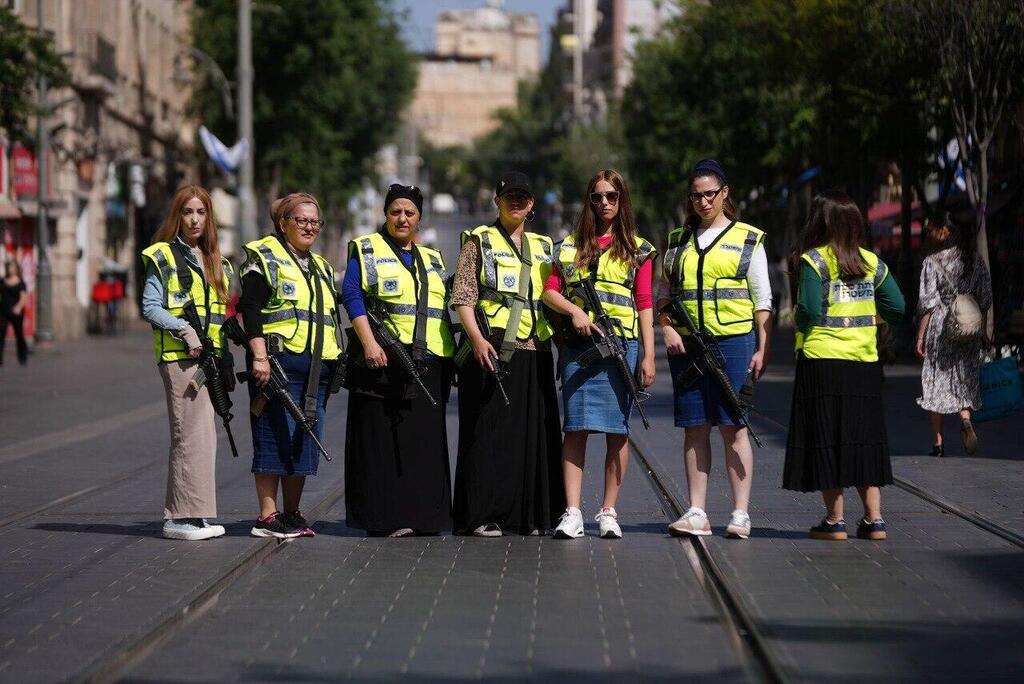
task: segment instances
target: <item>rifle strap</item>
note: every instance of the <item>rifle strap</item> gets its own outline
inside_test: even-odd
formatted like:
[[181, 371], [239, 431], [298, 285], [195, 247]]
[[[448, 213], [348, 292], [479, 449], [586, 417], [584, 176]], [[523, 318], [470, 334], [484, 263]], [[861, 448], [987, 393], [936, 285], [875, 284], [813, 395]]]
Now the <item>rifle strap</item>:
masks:
[[532, 264], [529, 238], [524, 231], [522, 235], [522, 244], [520, 252], [520, 262], [521, 262], [517, 295], [512, 302], [508, 319], [501, 344], [499, 354], [500, 360], [506, 363], [510, 362], [515, 351], [515, 346], [520, 319], [530, 293]]
[[312, 252], [309, 256], [309, 277], [315, 293], [314, 297], [316, 310], [316, 314], [313, 318], [313, 333], [310, 366], [306, 381], [303, 399], [303, 412], [309, 422], [315, 422], [317, 414], [317, 403], [319, 392], [319, 380], [324, 341], [324, 315], [323, 286], [320, 272]]
[[[179, 283], [185, 292], [190, 294], [194, 279], [191, 266], [190, 267], [185, 247], [181, 242], [176, 239], [170, 245], [175, 257], [176, 272]], [[189, 301], [183, 308], [186, 321], [194, 328], [201, 341], [205, 343], [207, 336], [207, 328], [209, 321], [209, 311], [207, 311], [206, 323], [200, 320], [195, 304], [190, 295]]]
[[420, 361], [427, 357], [428, 351], [426, 338], [427, 334], [429, 288], [428, 275], [424, 261], [417, 247], [413, 243], [412, 248], [413, 265], [418, 285], [414, 332], [412, 345], [413, 349], [413, 357], [416, 361]]

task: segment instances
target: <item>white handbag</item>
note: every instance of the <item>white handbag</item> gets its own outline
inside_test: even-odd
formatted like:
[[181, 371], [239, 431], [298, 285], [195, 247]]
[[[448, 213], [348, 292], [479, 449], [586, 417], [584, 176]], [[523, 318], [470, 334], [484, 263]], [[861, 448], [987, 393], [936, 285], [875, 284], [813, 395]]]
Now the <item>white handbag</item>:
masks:
[[957, 285], [953, 282], [945, 268], [940, 266], [940, 270], [946, 280], [957, 294], [949, 306], [949, 311], [944, 323], [943, 334], [950, 342], [964, 342], [973, 340], [982, 334], [985, 323], [985, 318], [972, 294], [959, 292]]

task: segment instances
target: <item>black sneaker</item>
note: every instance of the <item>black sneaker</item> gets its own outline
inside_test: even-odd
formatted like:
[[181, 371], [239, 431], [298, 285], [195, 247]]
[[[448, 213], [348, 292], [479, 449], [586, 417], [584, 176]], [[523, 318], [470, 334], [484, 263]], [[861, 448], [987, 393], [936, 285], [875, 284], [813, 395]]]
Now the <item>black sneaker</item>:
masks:
[[300, 531], [300, 536], [307, 537], [314, 537], [315, 533], [310, 526], [308, 521], [299, 510], [290, 512], [281, 513], [281, 519], [288, 525]]
[[846, 540], [848, 537], [845, 520], [842, 520], [832, 523], [826, 517], [817, 525], [810, 529], [810, 538], [821, 540]]
[[934, 445], [929, 455], [933, 457], [944, 457], [944, 445], [938, 444], [939, 445]]
[[295, 538], [302, 534], [301, 530], [295, 528], [288, 524], [282, 515], [278, 511], [267, 516], [258, 518], [251, 530], [251, 535], [258, 537], [275, 537], [281, 539]]
[[887, 538], [885, 522], [880, 518], [870, 522], [865, 519], [861, 519], [858, 523], [856, 534], [859, 539], [880, 540], [884, 540]]

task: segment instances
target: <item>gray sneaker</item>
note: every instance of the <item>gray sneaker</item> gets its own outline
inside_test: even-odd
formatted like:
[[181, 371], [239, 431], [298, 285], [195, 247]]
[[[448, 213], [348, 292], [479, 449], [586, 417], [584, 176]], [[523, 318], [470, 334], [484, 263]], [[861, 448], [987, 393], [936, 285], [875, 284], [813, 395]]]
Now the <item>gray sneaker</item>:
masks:
[[668, 531], [671, 536], [706, 536], [712, 533], [709, 521], [706, 514], [702, 509], [691, 506], [680, 518], [668, 526]]
[[165, 521], [162, 530], [162, 537], [169, 539], [195, 541], [218, 537], [225, 535], [225, 527], [218, 525], [211, 525], [203, 519], [194, 518], [186, 519], [169, 519]]

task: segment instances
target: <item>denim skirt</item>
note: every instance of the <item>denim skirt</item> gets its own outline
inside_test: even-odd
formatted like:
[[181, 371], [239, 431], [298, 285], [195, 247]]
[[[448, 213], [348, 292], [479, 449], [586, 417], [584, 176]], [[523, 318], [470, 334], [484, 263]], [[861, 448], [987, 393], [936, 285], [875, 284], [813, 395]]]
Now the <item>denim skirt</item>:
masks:
[[[710, 377], [704, 376], [689, 388], [680, 388], [677, 378], [693, 365], [688, 355], [668, 355], [673, 384], [674, 404], [674, 422], [676, 427], [689, 427], [706, 424], [734, 426], [738, 424], [730, 412], [719, 388]], [[755, 333], [750, 333], [717, 338], [724, 368], [734, 390], [738, 393], [746, 379], [750, 361], [756, 347]]]
[[[319, 461], [319, 451], [316, 446], [286, 410], [282, 402], [272, 398], [266, 405], [262, 414], [258, 417], [250, 415], [254, 453], [252, 467], [252, 473], [262, 474], [307, 476], [316, 474]], [[288, 379], [288, 392], [301, 408], [311, 361], [311, 353], [295, 354], [286, 352], [275, 355]], [[323, 442], [325, 408], [329, 383], [335, 362], [325, 361], [321, 365], [317, 406], [317, 422], [314, 431], [318, 439]], [[255, 396], [258, 389], [254, 383], [248, 383], [250, 398]]]
[[[559, 361], [561, 367], [562, 381], [563, 432], [583, 431], [616, 434], [628, 434], [632, 403], [624, 383], [611, 358], [597, 360], [585, 368], [577, 362], [579, 355], [590, 347], [586, 344], [576, 347], [565, 345], [560, 352]], [[637, 340], [620, 340], [625, 343], [627, 366], [634, 372], [637, 364], [639, 344]]]

